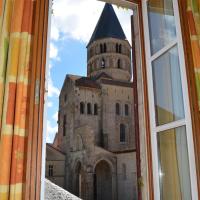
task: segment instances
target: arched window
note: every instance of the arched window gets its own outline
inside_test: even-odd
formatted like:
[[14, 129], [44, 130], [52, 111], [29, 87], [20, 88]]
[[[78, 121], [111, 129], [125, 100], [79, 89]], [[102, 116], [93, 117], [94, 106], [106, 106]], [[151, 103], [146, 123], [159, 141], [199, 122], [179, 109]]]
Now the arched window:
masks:
[[121, 67], [121, 61], [122, 60], [118, 59], [117, 66], [120, 70]]
[[120, 115], [120, 104], [118, 103], [116, 103], [116, 115]]
[[126, 128], [124, 124], [120, 124], [120, 142], [125, 142], [126, 136]]
[[91, 103], [88, 103], [87, 106], [87, 114], [92, 114], [91, 105]]
[[116, 44], [116, 51], [118, 54], [119, 50], [119, 46], [120, 45]]
[[126, 166], [123, 162], [122, 167], [122, 176], [123, 180], [126, 180], [127, 176], [126, 173], [127, 169], [126, 171]]
[[66, 104], [67, 98], [67, 94], [65, 94], [64, 97], [64, 101]]
[[104, 44], [104, 53], [108, 52], [107, 51], [107, 47], [105, 43]]
[[128, 116], [129, 114], [129, 108], [128, 104], [125, 104], [125, 116]]
[[94, 104], [94, 115], [98, 115], [98, 105], [96, 104]]
[[117, 52], [121, 53], [122, 51], [122, 45], [120, 43], [119, 47], [119, 51]]
[[84, 102], [81, 102], [80, 105], [80, 114], [84, 114], [85, 110], [85, 106]]
[[91, 65], [90, 69], [90, 73], [92, 73], [94, 70], [93, 66]]
[[101, 67], [104, 68], [105, 68], [105, 59], [103, 58], [101, 62]]
[[104, 45], [100, 44], [100, 53], [103, 53], [103, 46]]

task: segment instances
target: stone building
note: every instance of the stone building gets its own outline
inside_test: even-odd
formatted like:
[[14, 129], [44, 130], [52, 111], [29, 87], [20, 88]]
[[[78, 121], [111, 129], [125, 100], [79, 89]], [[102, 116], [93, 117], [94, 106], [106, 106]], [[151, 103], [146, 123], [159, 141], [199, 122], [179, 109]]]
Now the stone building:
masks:
[[56, 148], [51, 144], [46, 144], [46, 162], [45, 177], [50, 180], [50, 181], [63, 188], [65, 187], [65, 158], [66, 160], [65, 154], [58, 149]]
[[135, 138], [134, 127], [133, 104], [133, 90], [131, 64], [131, 47], [124, 33], [112, 6], [110, 4], [106, 4], [87, 47], [87, 52], [88, 56], [87, 63], [87, 77], [83, 77], [72, 75], [67, 75], [62, 88], [59, 99], [58, 133], [54, 142], [57, 148], [61, 149], [66, 155], [66, 163], [65, 170], [66, 174], [65, 181], [65, 189], [86, 200], [98, 199], [109, 200], [124, 199], [126, 200], [137, 199], [136, 178]]

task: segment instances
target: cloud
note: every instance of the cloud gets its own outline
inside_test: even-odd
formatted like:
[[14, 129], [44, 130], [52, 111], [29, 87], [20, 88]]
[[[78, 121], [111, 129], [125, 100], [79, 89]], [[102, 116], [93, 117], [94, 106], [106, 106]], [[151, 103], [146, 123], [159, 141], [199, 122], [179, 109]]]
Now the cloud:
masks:
[[50, 72], [49, 71], [48, 84], [48, 97], [58, 97], [60, 93], [60, 91], [54, 84], [52, 80]]
[[58, 47], [51, 42], [50, 45], [50, 59], [52, 59], [59, 60], [58, 53]]
[[58, 120], [58, 112], [56, 112], [52, 117], [57, 123]]
[[50, 36], [52, 40], [57, 41], [59, 38], [60, 34], [58, 29], [55, 23], [55, 21], [53, 17], [52, 20], [53, 18], [51, 26], [51, 31]]
[[[58, 0], [54, 2], [53, 9], [52, 24], [51, 35], [51, 39], [56, 41], [61, 38], [61, 36], [81, 41], [86, 43], [90, 41], [89, 40], [96, 25], [101, 13], [104, 6], [103, 2], [91, 0]], [[130, 11], [115, 7], [115, 10], [117, 14], [125, 32], [128, 39], [130, 40], [131, 36], [130, 27]]]
[[53, 103], [49, 101], [47, 103], [47, 107], [49, 107], [49, 108], [53, 106]]
[[47, 133], [46, 142], [48, 143], [52, 143], [54, 139], [56, 133], [58, 129], [57, 124], [56, 126], [52, 126], [51, 122], [48, 120], [47, 121]]

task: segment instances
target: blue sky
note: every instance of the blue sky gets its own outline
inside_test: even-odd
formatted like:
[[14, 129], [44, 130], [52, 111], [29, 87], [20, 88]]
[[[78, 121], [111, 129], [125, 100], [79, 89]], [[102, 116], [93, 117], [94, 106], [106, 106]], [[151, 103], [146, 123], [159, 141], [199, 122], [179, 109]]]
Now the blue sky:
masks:
[[[86, 46], [93, 32], [101, 13], [104, 6], [103, 2], [92, 0], [54, 0], [52, 20], [51, 26], [50, 59], [49, 63], [48, 86], [47, 116], [47, 142], [53, 142], [54, 137], [57, 130], [57, 123], [58, 101], [59, 93], [65, 78], [66, 74], [73, 74], [77, 75], [86, 76], [87, 56]], [[130, 27], [130, 18], [131, 12], [125, 9], [114, 7], [117, 15], [127, 37], [130, 41], [131, 34]]]

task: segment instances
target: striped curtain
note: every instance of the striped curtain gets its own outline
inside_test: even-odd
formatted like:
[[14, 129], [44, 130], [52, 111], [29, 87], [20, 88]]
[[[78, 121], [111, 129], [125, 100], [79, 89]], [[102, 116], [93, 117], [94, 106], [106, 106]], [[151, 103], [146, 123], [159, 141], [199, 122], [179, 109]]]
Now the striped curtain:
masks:
[[27, 120], [29, 100], [29, 90], [30, 68], [31, 41], [32, 37], [31, 33], [32, 27], [34, 0], [0, 0], [0, 200], [21, 200], [24, 188], [25, 178], [26, 149], [27, 143], [27, 132], [28, 122]]
[[190, 37], [192, 50], [194, 66], [196, 81], [197, 92], [198, 96], [199, 108], [200, 110], [200, 0], [187, 0], [187, 5], [188, 21], [190, 32]]

